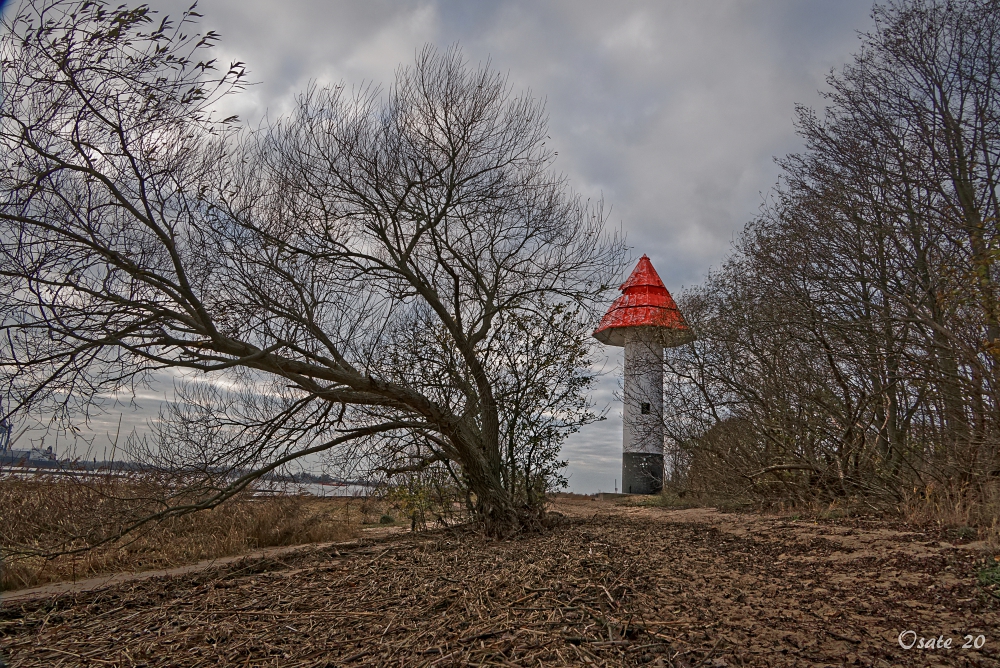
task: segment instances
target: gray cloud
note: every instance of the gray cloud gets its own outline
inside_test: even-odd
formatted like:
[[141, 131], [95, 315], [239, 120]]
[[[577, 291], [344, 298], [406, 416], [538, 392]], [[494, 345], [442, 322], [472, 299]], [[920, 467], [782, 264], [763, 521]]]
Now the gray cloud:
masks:
[[[391, 85], [394, 70], [428, 42], [444, 47], [459, 43], [470, 63], [486, 62], [508, 75], [514, 90], [527, 89], [547, 101], [553, 143], [559, 153], [557, 166], [585, 196], [602, 197], [612, 206], [611, 224], [623, 228], [636, 255], [647, 253], [671, 291], [699, 282], [709, 268], [723, 258], [735, 233], [754, 215], [779, 174], [772, 158], [800, 148], [793, 126], [794, 104], [821, 106], [820, 90], [829, 71], [844, 64], [859, 45], [856, 32], [870, 27], [870, 0], [748, 0], [598, 2], [594, 0], [504, 1], [437, 0], [424, 2], [287, 0], [280, 4], [248, 0], [202, 0], [203, 26], [222, 33], [220, 58], [245, 61], [257, 85], [227, 104], [250, 121], [282, 114], [308, 82]], [[574, 491], [610, 490], [619, 473], [621, 438], [620, 406], [612, 401], [621, 351], [610, 350], [610, 370], [593, 395], [598, 406], [610, 404], [609, 419], [575, 434], [565, 451]], [[152, 0], [155, 8], [177, 15], [187, 2]]]
[[696, 282], [726, 250], [734, 231], [753, 215], [778, 173], [771, 159], [798, 147], [792, 125], [794, 103], [817, 105], [827, 72], [843, 63], [857, 45], [855, 30], [868, 26], [869, 2], [717, 0], [713, 2], [456, 2], [286, 2], [280, 12], [265, 3], [206, 0], [201, 6], [205, 25], [223, 33], [222, 53], [248, 63], [254, 79], [261, 82], [237, 103], [244, 116], [255, 118], [268, 108], [274, 116], [289, 108], [291, 98], [311, 80], [360, 86], [363, 82], [391, 85], [394, 70], [428, 42], [444, 47], [458, 43], [473, 64], [489, 60], [508, 75], [515, 89], [528, 89], [547, 100], [553, 142], [560, 154], [558, 165], [584, 194], [606, 197], [637, 250], [650, 254], [669, 285]]

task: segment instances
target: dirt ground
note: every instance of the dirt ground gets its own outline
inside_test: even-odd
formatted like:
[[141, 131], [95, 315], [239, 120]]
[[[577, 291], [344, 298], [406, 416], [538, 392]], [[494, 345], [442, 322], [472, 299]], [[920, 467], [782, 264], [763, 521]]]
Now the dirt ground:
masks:
[[[818, 522], [700, 509], [678, 510], [625, 506], [583, 498], [561, 498], [552, 507], [565, 517], [551, 532], [505, 541], [489, 541], [461, 529], [367, 537], [348, 545], [324, 545], [165, 575], [56, 592], [13, 593], [0, 599], [0, 655], [9, 666], [564, 666], [870, 666], [1000, 666], [1000, 601], [977, 585], [976, 571], [983, 561], [982, 545], [962, 541], [944, 531], [927, 531], [882, 521], [852, 519]], [[930, 649], [920, 649], [920, 638], [934, 638]]]

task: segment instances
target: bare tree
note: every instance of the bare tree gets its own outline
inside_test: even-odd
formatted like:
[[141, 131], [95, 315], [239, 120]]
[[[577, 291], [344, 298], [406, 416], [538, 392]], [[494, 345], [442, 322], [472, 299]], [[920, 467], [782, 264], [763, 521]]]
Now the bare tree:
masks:
[[991, 0], [956, 2], [909, 0], [875, 6], [876, 26], [850, 64], [830, 78], [825, 115], [799, 108], [799, 131], [806, 144], [805, 152], [782, 159], [783, 181], [756, 221], [748, 225], [727, 265], [681, 302], [700, 337], [695, 350], [679, 350], [668, 361], [676, 371], [674, 393], [688, 402], [672, 404], [672, 421], [689, 429], [677, 436], [705, 461], [702, 449], [722, 446], [717, 463], [754, 493], [809, 496], [885, 498], [896, 504], [915, 488], [955, 489], [982, 499], [996, 493], [995, 471], [1000, 465], [1000, 388], [995, 343], [997, 339], [996, 254], [1000, 165], [1000, 4]]
[[0, 365], [14, 414], [58, 408], [66, 421], [79, 418], [105, 398], [146, 383], [160, 369], [183, 371], [178, 402], [152, 437], [132, 440], [133, 449], [174, 474], [170, 499], [157, 499], [156, 518], [218, 504], [266, 473], [307, 455], [325, 453], [385, 473], [445, 465], [470, 492], [476, 515], [491, 533], [506, 533], [535, 520], [555, 459], [560, 436], [592, 417], [584, 402], [587, 319], [623, 265], [623, 242], [605, 234], [602, 209], [571, 193], [564, 177], [552, 171], [543, 106], [528, 95], [517, 96], [489, 65], [471, 69], [458, 51], [423, 50], [389, 90], [310, 87], [298, 100], [294, 114], [256, 131], [234, 131], [235, 119], [217, 119], [211, 112], [219, 98], [240, 88], [244, 77], [241, 63], [218, 73], [209, 52], [216, 35], [189, 36], [193, 11], [178, 24], [154, 23], [147, 7], [108, 9], [103, 3], [54, 1], [26, 6], [4, 25], [0, 139], [6, 156], [0, 176], [4, 340]]

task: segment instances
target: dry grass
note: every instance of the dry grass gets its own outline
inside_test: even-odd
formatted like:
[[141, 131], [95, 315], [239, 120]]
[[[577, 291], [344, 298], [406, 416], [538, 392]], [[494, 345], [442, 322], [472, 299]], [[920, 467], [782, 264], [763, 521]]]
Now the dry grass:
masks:
[[922, 489], [916, 488], [906, 497], [901, 505], [902, 514], [906, 520], [913, 523], [946, 527], [959, 538], [975, 538], [985, 541], [990, 550], [1000, 553], [1000, 481], [993, 480], [988, 483], [979, 485], [974, 489], [967, 487], [937, 487], [931, 484]]
[[66, 480], [0, 478], [0, 549], [7, 556], [0, 572], [0, 590], [15, 589], [57, 581], [72, 580], [108, 573], [166, 568], [214, 558], [240, 554], [256, 548], [345, 540], [356, 536], [362, 521], [375, 510], [361, 508], [364, 504], [344, 498], [321, 498], [300, 496], [238, 497], [216, 508], [147, 525], [122, 539], [79, 554], [48, 557], [33, 555], [29, 551], [81, 546], [128, 515], [114, 504], [117, 497], [105, 486], [82, 485]]
[[806, 493], [793, 497], [762, 497], [744, 490], [737, 493], [735, 484], [727, 486], [721, 483], [714, 489], [687, 484], [677, 487], [668, 485], [660, 495], [627, 499], [620, 502], [632, 505], [672, 508], [711, 507], [727, 512], [746, 511], [823, 520], [863, 517], [901, 520], [908, 524], [935, 528], [960, 539], [985, 541], [987, 549], [1000, 553], [1000, 478], [983, 478], [974, 484], [928, 485], [905, 490], [901, 499], [886, 493], [881, 495], [828, 498], [817, 492], [813, 497]]

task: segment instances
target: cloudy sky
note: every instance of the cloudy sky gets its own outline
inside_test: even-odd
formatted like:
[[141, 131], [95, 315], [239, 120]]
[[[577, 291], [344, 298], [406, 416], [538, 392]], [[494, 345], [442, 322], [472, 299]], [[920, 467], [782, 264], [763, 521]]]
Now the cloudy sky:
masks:
[[[528, 89], [547, 102], [552, 141], [559, 154], [557, 164], [580, 193], [603, 198], [612, 207], [611, 222], [624, 230], [635, 257], [647, 253], [670, 291], [697, 284], [724, 257], [736, 232], [752, 217], [779, 174], [772, 159], [800, 148], [793, 124], [796, 103], [821, 108], [826, 75], [846, 62], [859, 47], [858, 32], [870, 28], [870, 0], [672, 0], [598, 2], [589, 0], [447, 0], [422, 2], [397, 0], [288, 0], [278, 3], [249, 0], [201, 0], [202, 27], [222, 33], [219, 60], [243, 60], [257, 85], [230, 103], [248, 121], [282, 114], [308, 82], [391, 85], [395, 68], [413, 61], [415, 52], [428, 42], [444, 48], [458, 43], [470, 63], [491, 62], [517, 90]], [[573, 492], [610, 491], [620, 474], [621, 429], [620, 406], [613, 399], [622, 360], [612, 348], [594, 402], [610, 407], [607, 420], [574, 435], [565, 451]], [[146, 0], [155, 9], [174, 15], [189, 3], [170, 0]], [[129, 413], [124, 423], [141, 423], [141, 413]], [[145, 401], [155, 403], [155, 391]]]

